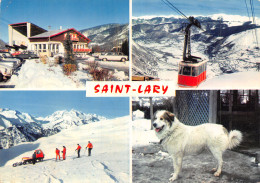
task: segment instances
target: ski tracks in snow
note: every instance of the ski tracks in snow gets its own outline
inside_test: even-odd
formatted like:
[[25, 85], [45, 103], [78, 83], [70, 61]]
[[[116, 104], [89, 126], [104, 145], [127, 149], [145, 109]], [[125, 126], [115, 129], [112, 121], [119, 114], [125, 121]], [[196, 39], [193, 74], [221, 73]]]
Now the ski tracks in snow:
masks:
[[109, 167], [104, 163], [100, 162], [96, 160], [92, 160], [94, 161], [91, 161], [92, 166], [95, 168], [105, 172], [107, 176], [111, 179], [112, 179], [112, 182], [116, 182], [116, 183], [120, 181], [113, 175], [113, 171], [109, 169]]
[[[47, 178], [45, 182], [46, 183], [63, 183], [63, 181], [62, 180], [57, 178], [50, 174]], [[46, 174], [45, 173], [45, 175], [46, 175]]]
[[55, 172], [56, 166], [54, 161], [51, 161], [50, 165], [52, 165], [48, 167], [44, 166], [43, 169], [43, 173], [46, 177], [44, 183], [63, 183], [63, 180], [59, 179], [49, 172]]

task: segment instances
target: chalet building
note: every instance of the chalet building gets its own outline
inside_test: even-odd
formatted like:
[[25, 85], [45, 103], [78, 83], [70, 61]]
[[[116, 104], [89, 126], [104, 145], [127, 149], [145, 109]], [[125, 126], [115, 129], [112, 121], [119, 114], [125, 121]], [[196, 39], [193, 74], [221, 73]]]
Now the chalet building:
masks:
[[63, 43], [66, 38], [67, 34], [70, 34], [71, 39], [73, 43], [74, 52], [76, 53], [83, 54], [91, 52], [91, 49], [89, 49], [88, 45], [91, 40], [86, 37], [75, 29], [71, 28], [66, 30], [52, 30], [48, 31], [34, 24], [28, 22], [18, 23], [8, 25], [9, 37], [9, 42], [10, 46], [23, 46], [27, 47], [27, 50], [36, 52], [40, 55], [44, 55], [53, 56], [59, 53], [63, 55], [65, 51], [64, 48]]

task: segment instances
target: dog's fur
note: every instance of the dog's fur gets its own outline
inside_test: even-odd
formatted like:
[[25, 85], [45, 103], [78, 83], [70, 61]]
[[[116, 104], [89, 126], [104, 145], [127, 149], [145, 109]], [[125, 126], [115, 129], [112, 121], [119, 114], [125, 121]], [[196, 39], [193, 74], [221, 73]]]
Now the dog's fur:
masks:
[[223, 164], [222, 155], [226, 149], [230, 149], [238, 145], [242, 140], [242, 135], [240, 131], [234, 130], [229, 132], [222, 125], [209, 123], [196, 126], [189, 126], [179, 122], [173, 114], [167, 111], [156, 111], [155, 118], [153, 124], [157, 137], [159, 138], [162, 145], [168, 152], [172, 156], [174, 169], [174, 172], [169, 180], [173, 181], [177, 179], [182, 166], [182, 160], [184, 155], [196, 154], [201, 152], [205, 149], [209, 149], [217, 161], [218, 165], [214, 174], [215, 176], [219, 176], [221, 174], [222, 162]]

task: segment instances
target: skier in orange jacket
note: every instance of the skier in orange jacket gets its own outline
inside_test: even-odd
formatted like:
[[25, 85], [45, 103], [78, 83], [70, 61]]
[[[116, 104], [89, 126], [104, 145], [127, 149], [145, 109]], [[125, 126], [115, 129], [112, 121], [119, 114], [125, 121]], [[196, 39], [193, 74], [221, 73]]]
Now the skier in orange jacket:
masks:
[[88, 144], [86, 148], [88, 148], [88, 156], [91, 156], [91, 151], [93, 147], [92, 143], [89, 141], [88, 140]]
[[60, 161], [60, 151], [57, 147], [56, 150], [56, 160], [57, 162], [57, 158], [58, 156]]
[[66, 148], [67, 147], [63, 146], [63, 152], [62, 150], [63, 156], [63, 160], [67, 159], [66, 158]]
[[78, 145], [76, 150], [74, 151], [78, 151], [78, 159], [80, 157], [80, 153], [81, 147], [78, 143], [77, 145]]

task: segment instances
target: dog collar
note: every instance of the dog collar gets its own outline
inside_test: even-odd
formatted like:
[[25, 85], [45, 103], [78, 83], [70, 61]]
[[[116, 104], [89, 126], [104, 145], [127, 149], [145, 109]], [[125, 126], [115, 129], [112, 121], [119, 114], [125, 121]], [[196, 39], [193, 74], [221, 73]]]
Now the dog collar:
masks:
[[164, 140], [170, 136], [170, 132], [168, 135], [165, 135], [167, 136], [162, 139], [161, 138], [159, 144], [162, 144]]

